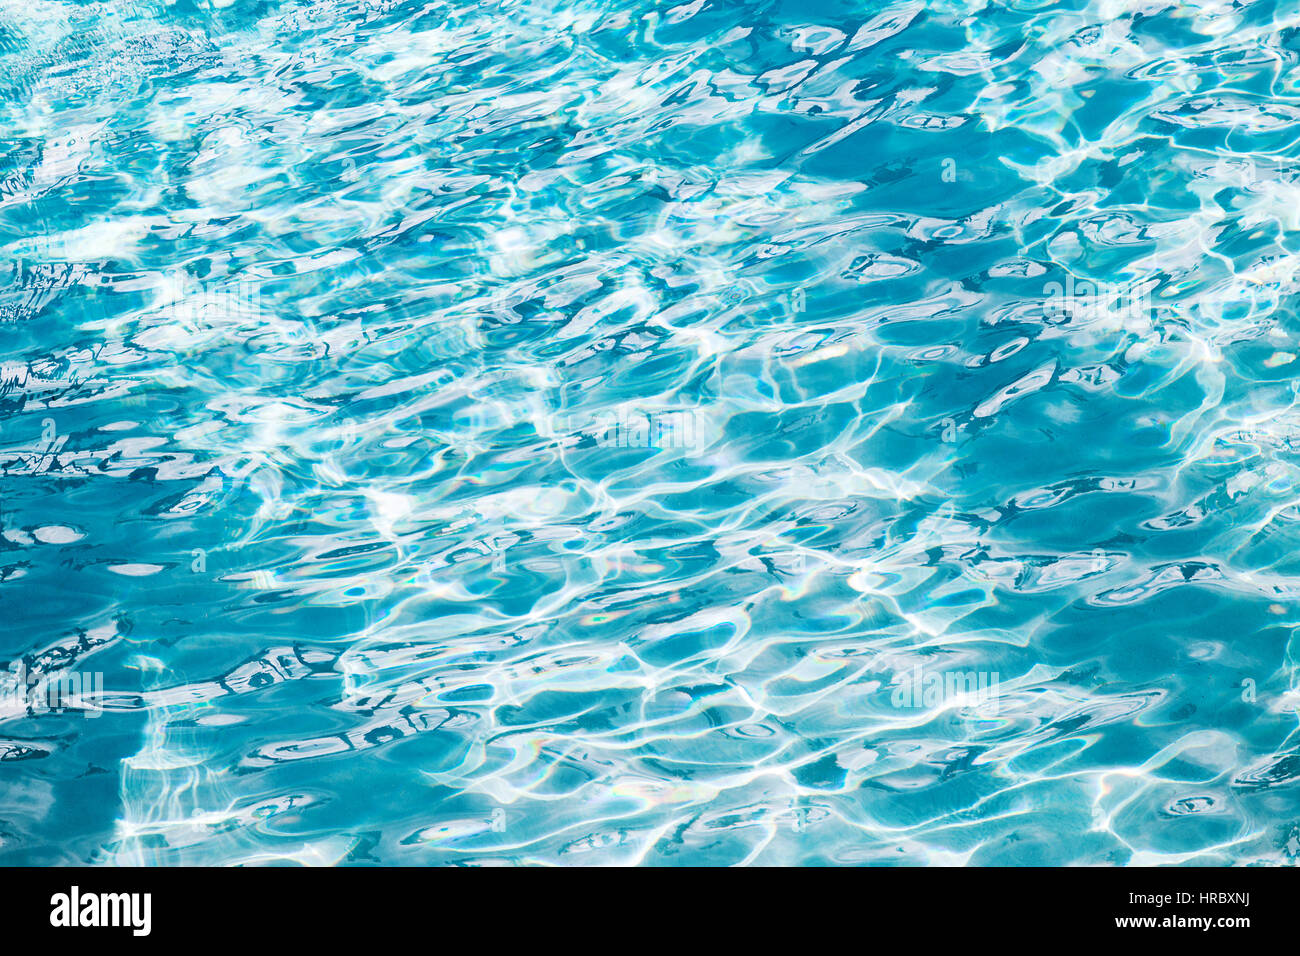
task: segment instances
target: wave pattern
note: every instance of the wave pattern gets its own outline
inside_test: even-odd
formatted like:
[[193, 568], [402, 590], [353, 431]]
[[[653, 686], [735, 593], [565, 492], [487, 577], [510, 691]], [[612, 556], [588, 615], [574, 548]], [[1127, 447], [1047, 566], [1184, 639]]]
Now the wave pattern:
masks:
[[[0, 706], [0, 862], [198, 864], [1282, 864], [1300, 854], [1297, 670], [1300, 402], [1297, 393], [1300, 12], [1281, 2], [642, 2], [61, 2], [0, 0], [0, 600], [11, 689]], [[92, 672], [104, 686], [57, 697], [46, 692]]]

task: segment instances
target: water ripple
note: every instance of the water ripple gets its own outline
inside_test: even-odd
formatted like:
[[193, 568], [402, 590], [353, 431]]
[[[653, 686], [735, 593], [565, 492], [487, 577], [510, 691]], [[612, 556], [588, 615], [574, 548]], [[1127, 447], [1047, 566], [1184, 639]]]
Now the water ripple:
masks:
[[299, 0], [249, 5], [34, 1], [0, 3], [0, 599], [6, 614], [0, 706], [0, 860], [19, 863], [782, 864], [1276, 864], [1294, 861], [1296, 547], [1300, 544], [1296, 321], [1300, 98], [1293, 76], [1300, 16], [1278, 3], [888, 3], [867, 11], [711, 0], [620, 8], [595, 0], [511, 0], [468, 7], [400, 0]]

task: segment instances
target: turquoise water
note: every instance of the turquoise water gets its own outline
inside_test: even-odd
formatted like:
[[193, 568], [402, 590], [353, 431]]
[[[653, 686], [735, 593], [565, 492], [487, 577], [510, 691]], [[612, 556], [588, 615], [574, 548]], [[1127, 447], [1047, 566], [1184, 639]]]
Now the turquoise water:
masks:
[[1300, 478], [1296, 295], [1300, 221], [1300, 9], [1275, 2], [515, 2], [0, 2], [0, 661], [11, 668], [0, 710], [0, 864], [1278, 864], [1300, 854], [1296, 668]]

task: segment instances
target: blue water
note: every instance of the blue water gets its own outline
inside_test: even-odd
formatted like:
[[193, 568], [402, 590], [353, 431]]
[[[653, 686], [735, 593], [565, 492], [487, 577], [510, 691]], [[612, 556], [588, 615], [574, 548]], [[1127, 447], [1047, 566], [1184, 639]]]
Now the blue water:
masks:
[[10, 667], [0, 712], [0, 864], [1285, 864], [1299, 855], [1300, 398], [1296, 393], [1300, 227], [1300, 9], [1278, 2], [593, 2], [0, 2], [0, 664]]

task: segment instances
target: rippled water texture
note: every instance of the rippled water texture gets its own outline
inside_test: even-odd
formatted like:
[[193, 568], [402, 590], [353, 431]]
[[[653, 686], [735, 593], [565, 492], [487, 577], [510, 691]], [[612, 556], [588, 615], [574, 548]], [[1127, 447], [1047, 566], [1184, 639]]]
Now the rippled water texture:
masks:
[[0, 716], [0, 863], [1031, 864], [1290, 863], [1300, 851], [1297, 655], [1300, 455], [1296, 302], [1300, 203], [1300, 7], [1280, 2], [664, 2], [71, 2], [0, 0], [0, 666], [10, 665]]

